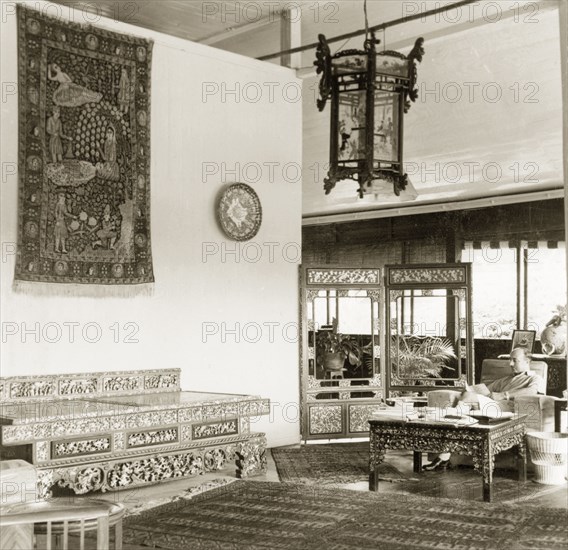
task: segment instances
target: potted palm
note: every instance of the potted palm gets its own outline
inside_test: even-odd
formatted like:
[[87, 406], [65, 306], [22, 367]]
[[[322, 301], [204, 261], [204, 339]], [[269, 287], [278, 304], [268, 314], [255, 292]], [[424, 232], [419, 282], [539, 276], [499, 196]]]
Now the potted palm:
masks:
[[336, 375], [341, 375], [347, 370], [345, 367], [345, 360], [352, 366], [359, 367], [363, 362], [363, 357], [364, 351], [356, 338], [351, 335], [344, 335], [337, 332], [337, 321], [334, 319], [330, 330], [319, 330], [316, 337], [316, 366], [323, 372], [325, 376], [332, 378]]
[[446, 338], [436, 337], [411, 337], [395, 336], [395, 344], [398, 348], [398, 376], [410, 384], [423, 383], [423, 379], [440, 378], [443, 368], [449, 365], [450, 361], [457, 359], [452, 343]]

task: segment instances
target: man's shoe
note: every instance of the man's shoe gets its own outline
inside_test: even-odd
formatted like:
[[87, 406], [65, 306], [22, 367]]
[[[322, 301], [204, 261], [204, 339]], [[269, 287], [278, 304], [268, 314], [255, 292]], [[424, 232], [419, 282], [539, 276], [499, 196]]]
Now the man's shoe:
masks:
[[422, 469], [427, 471], [440, 470], [445, 470], [450, 467], [450, 460], [441, 460], [438, 456], [435, 460], [430, 463], [423, 466]]

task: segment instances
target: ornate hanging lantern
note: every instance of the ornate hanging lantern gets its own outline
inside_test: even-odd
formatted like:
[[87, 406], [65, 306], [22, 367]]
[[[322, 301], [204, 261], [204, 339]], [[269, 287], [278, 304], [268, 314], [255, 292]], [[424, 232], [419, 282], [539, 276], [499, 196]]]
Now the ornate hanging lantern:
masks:
[[324, 181], [325, 194], [329, 194], [339, 180], [348, 179], [356, 180], [359, 185], [358, 194], [361, 199], [367, 193], [377, 194], [378, 186], [386, 181], [393, 185], [394, 194], [398, 196], [408, 185], [408, 178], [403, 169], [403, 116], [419, 96], [416, 88], [417, 72], [417, 62], [422, 62], [424, 38], [418, 38], [408, 57], [396, 51], [376, 52], [376, 45], [381, 42], [372, 34], [364, 42], [364, 50], [345, 50], [332, 56], [325, 36], [320, 33], [316, 57], [317, 74], [323, 73], [319, 85], [320, 99], [316, 102], [321, 112], [330, 98], [331, 103], [330, 169]]

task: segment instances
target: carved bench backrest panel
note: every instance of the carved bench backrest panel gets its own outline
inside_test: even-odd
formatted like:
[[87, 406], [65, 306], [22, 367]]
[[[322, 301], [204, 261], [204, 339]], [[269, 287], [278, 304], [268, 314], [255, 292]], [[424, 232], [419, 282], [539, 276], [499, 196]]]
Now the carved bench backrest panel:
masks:
[[6, 402], [63, 399], [106, 397], [117, 395], [124, 395], [143, 394], [161, 392], [180, 392], [180, 369], [154, 369], [152, 370], [140, 370], [49, 375], [10, 377], [0, 378], [0, 400]]

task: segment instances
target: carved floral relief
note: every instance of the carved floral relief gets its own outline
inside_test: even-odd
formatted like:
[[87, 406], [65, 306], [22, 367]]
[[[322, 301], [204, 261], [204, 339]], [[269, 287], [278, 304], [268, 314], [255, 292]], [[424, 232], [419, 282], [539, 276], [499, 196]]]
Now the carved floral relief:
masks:
[[10, 398], [27, 398], [51, 396], [55, 394], [56, 385], [55, 381], [49, 380], [37, 380], [33, 381], [13, 382], [10, 385]]
[[177, 421], [177, 410], [165, 410], [163, 411], [155, 411], [144, 413], [139, 413], [126, 416], [126, 428], [149, 427], [162, 424], [164, 425], [169, 424], [175, 424]]
[[98, 437], [96, 438], [82, 440], [54, 442], [52, 444], [52, 449], [53, 459], [66, 456], [73, 456], [96, 453], [110, 452], [111, 448], [110, 437]]
[[125, 448], [125, 440], [124, 433], [122, 432], [117, 432], [115, 433], [114, 434], [114, 449], [117, 450], [124, 450]]
[[349, 430], [351, 433], [362, 432], [368, 433], [369, 429], [368, 419], [373, 415], [384, 409], [381, 405], [349, 405]]
[[392, 268], [389, 270], [390, 284], [418, 284], [423, 283], [427, 284], [436, 283], [455, 283], [457, 284], [466, 282], [466, 272], [465, 268], [447, 267], [433, 267], [429, 268]]
[[131, 376], [125, 377], [117, 376], [115, 377], [109, 377], [104, 379], [103, 387], [104, 391], [108, 392], [113, 391], [113, 392], [124, 391], [132, 391], [140, 388], [140, 376]]
[[307, 269], [307, 284], [379, 284], [380, 280], [380, 270], [376, 269]]
[[145, 389], [155, 389], [164, 388], [179, 389], [179, 378], [177, 374], [168, 374], [166, 375], [158, 374], [154, 375], [146, 376], [144, 384]]
[[36, 443], [36, 457], [37, 461], [45, 461], [49, 460], [49, 442], [45, 441], [41, 441]]
[[310, 433], [313, 434], [328, 434], [341, 433], [342, 431], [341, 406], [310, 406], [309, 411]]
[[26, 441], [30, 441], [34, 439], [34, 425], [24, 425], [18, 425], [2, 426], [2, 442], [6, 444], [7, 443], [16, 443]]
[[173, 443], [178, 441], [178, 432], [177, 428], [167, 428], [167, 429], [144, 431], [145, 432], [136, 432], [128, 434], [127, 444], [129, 448], [168, 443]]
[[192, 426], [189, 424], [185, 424], [181, 426], [181, 440], [184, 441], [191, 441], [192, 435]]
[[70, 435], [106, 432], [110, 431], [111, 427], [109, 417], [102, 417], [98, 418], [73, 420], [66, 420], [52, 423], [52, 437], [61, 437]]
[[97, 379], [95, 378], [80, 379], [74, 378], [64, 379], [59, 381], [59, 395], [65, 396], [68, 395], [78, 395], [91, 394], [97, 392]]
[[193, 426], [193, 439], [201, 439], [221, 436], [222, 435], [238, 434], [237, 419], [228, 421]]

